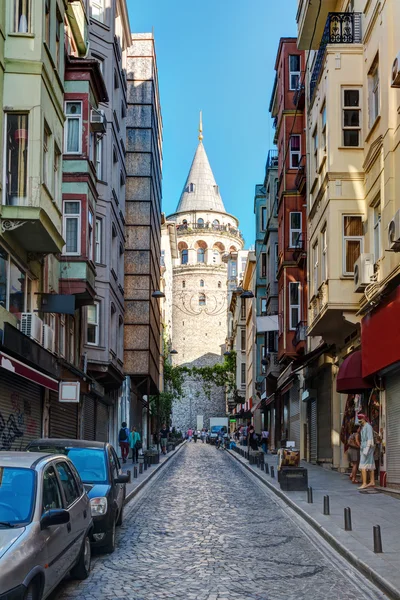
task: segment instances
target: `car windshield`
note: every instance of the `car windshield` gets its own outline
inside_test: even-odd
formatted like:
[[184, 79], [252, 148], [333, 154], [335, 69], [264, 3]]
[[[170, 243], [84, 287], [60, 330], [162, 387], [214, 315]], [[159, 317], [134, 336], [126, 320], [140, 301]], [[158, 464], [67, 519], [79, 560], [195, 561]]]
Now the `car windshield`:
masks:
[[211, 432], [213, 433], [217, 433], [220, 432], [223, 427], [224, 426], [214, 426], [211, 428]]
[[35, 471], [26, 468], [0, 467], [0, 528], [11, 526], [18, 526], [31, 521], [34, 504], [35, 490]]
[[104, 484], [108, 483], [107, 470], [104, 450], [96, 448], [67, 447], [56, 446], [43, 444], [43, 445], [29, 445], [29, 451], [49, 452], [54, 453], [67, 455], [72, 461], [80, 476], [83, 483]]

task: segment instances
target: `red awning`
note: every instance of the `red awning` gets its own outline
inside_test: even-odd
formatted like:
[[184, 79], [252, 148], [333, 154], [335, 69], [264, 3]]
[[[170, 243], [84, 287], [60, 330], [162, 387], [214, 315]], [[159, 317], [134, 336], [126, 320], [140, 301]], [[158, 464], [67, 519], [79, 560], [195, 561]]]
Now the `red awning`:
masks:
[[39, 385], [47, 388], [58, 393], [59, 388], [59, 384], [58, 380], [52, 378], [34, 369], [2, 352], [0, 352], [0, 367], [19, 376], [29, 380]]
[[336, 387], [337, 392], [342, 393], [355, 393], [372, 387], [370, 383], [362, 377], [362, 357], [361, 350], [354, 352], [348, 356], [340, 366], [337, 378]]

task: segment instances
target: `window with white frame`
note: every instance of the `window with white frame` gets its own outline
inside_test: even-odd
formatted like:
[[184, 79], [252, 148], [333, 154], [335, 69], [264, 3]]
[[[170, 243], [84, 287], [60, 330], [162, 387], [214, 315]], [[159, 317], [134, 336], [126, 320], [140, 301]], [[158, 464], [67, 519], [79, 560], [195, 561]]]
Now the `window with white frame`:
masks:
[[373, 62], [372, 66], [368, 74], [369, 110], [369, 127], [371, 128], [380, 113], [379, 81], [379, 60], [377, 56]]
[[265, 231], [267, 228], [267, 209], [266, 207], [262, 207], [261, 210], [261, 227], [262, 231]]
[[89, 260], [93, 260], [94, 244], [93, 233], [94, 235], [94, 219], [93, 214], [89, 209], [88, 214], [88, 254]]
[[289, 216], [290, 216], [290, 238], [289, 236], [290, 242], [290, 247], [293, 248], [299, 247], [301, 242], [300, 238], [302, 230], [302, 216], [301, 212], [291, 212]]
[[29, 294], [29, 287], [30, 281], [26, 274], [3, 248], [0, 246], [0, 306], [7, 310], [19, 319], [22, 312], [25, 312], [29, 307], [28, 303], [31, 292]]
[[348, 147], [359, 147], [361, 140], [361, 90], [358, 88], [344, 88], [342, 91], [342, 117], [343, 139], [343, 146]]
[[313, 145], [314, 165], [315, 172], [318, 172], [318, 134], [317, 125], [314, 130], [312, 135]]
[[43, 131], [43, 182], [49, 190], [50, 188], [49, 176], [50, 164], [49, 166], [50, 160], [50, 153], [51, 133], [49, 127], [45, 121]]
[[27, 200], [28, 162], [28, 157], [29, 123], [28, 114], [20, 113], [6, 113], [6, 128], [5, 135], [6, 139], [5, 176], [5, 194], [4, 203], [8, 205], [23, 205]]
[[246, 331], [245, 329], [241, 329], [241, 351], [244, 352], [246, 351]]
[[241, 365], [241, 384], [243, 387], [246, 383], [246, 365], [247, 364], [243, 363]]
[[98, 179], [102, 181], [103, 175], [103, 140], [102, 136], [97, 136], [96, 141], [96, 174]]
[[328, 251], [327, 234], [327, 230], [326, 225], [321, 234], [321, 244], [322, 248], [321, 265], [321, 277], [322, 281], [328, 281]]
[[319, 253], [318, 242], [314, 242], [316, 243], [313, 246], [313, 295], [316, 295], [318, 292], [318, 280], [319, 258]]
[[298, 133], [290, 136], [290, 168], [294, 169], [298, 168], [300, 162], [301, 154], [301, 137]]
[[104, 4], [104, 0], [91, 0], [91, 16], [95, 19], [101, 22], [104, 22], [104, 10], [105, 12]]
[[101, 263], [102, 253], [102, 220], [100, 219], [96, 219], [95, 230], [95, 262], [97, 263]]
[[14, 0], [13, 5], [13, 31], [16, 33], [31, 33], [31, 0]]
[[295, 90], [299, 89], [301, 76], [301, 59], [300, 55], [289, 55], [289, 82], [290, 90]]
[[376, 263], [380, 257], [382, 253], [381, 246], [381, 206], [380, 202], [373, 207], [374, 214], [374, 259]]
[[87, 307], [87, 344], [92, 345], [99, 345], [99, 304], [97, 301], [96, 303]]
[[363, 250], [364, 239], [363, 234], [363, 226], [362, 217], [358, 215], [343, 215], [343, 275], [354, 276], [354, 264], [359, 257]]
[[54, 201], [58, 204], [61, 197], [61, 153], [56, 143], [54, 146]]
[[326, 118], [326, 103], [324, 103], [322, 108], [321, 111], [321, 144], [323, 151], [326, 147], [326, 125], [327, 127]]
[[66, 154], [79, 154], [82, 150], [82, 102], [78, 101], [67, 101], [65, 104], [65, 114], [66, 118], [65, 127], [65, 138], [64, 142]]
[[81, 253], [80, 243], [81, 229], [81, 205], [80, 201], [64, 201], [63, 222], [63, 234], [66, 243], [64, 247], [63, 254], [68, 255], [80, 255]]
[[300, 306], [300, 282], [289, 282], [289, 324], [290, 330], [295, 330], [297, 326], [301, 319]]

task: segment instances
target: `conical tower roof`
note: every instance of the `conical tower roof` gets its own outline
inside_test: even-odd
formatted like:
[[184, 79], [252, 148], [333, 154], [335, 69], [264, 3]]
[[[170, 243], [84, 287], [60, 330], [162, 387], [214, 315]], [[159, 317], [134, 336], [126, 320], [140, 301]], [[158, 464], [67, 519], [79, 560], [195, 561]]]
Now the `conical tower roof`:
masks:
[[178, 204], [176, 213], [201, 210], [205, 211], [210, 210], [225, 213], [225, 208], [219, 192], [219, 188], [215, 180], [207, 155], [203, 144], [202, 125], [200, 119], [199, 141], [189, 173]]

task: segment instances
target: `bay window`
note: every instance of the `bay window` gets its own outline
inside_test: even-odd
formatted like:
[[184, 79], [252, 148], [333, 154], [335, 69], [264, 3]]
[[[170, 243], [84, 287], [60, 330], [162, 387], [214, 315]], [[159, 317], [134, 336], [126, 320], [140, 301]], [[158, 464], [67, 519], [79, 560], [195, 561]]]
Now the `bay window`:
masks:
[[301, 140], [300, 135], [296, 134], [290, 136], [290, 169], [297, 169], [299, 165], [301, 156]]
[[65, 154], [79, 154], [82, 150], [82, 102], [78, 101], [67, 101], [65, 104], [65, 114], [66, 118], [65, 125]]
[[28, 114], [18, 113], [8, 113], [6, 116], [6, 133], [5, 182], [5, 204], [14, 206], [19, 205], [23, 205], [27, 200], [28, 162], [28, 139], [29, 135], [28, 122]]
[[354, 275], [354, 264], [363, 251], [363, 244], [364, 240], [363, 233], [363, 224], [361, 216], [349, 215], [345, 215], [343, 218], [343, 274], [350, 276]]
[[293, 248], [299, 247], [300, 243], [300, 238], [302, 230], [302, 216], [301, 212], [290, 212], [290, 231], [289, 233], [290, 247]]
[[10, 256], [4, 249], [0, 247], [0, 307], [7, 310], [19, 319], [22, 312], [27, 311], [27, 302], [31, 300], [31, 283], [26, 274], [13, 260]]
[[289, 282], [289, 326], [290, 330], [295, 330], [297, 326], [301, 319], [300, 314], [300, 282]]
[[81, 255], [81, 205], [80, 201], [64, 201], [63, 228], [63, 234], [66, 243], [64, 247], [63, 254], [68, 255]]

